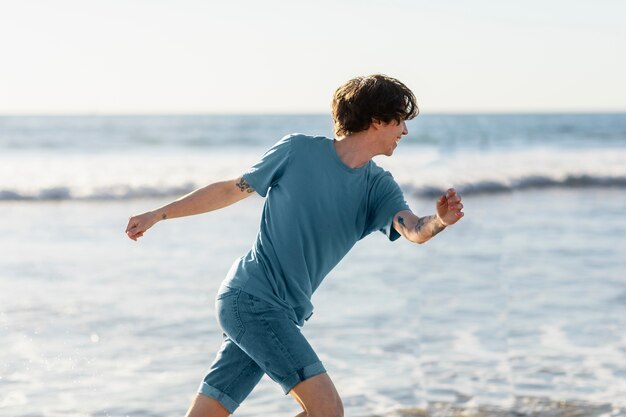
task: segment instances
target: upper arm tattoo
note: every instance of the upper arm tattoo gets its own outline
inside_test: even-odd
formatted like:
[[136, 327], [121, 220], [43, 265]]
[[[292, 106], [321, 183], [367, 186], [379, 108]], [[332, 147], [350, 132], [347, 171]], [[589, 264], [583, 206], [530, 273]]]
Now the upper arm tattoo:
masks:
[[244, 192], [250, 193], [254, 192], [254, 190], [247, 182], [242, 176], [237, 183], [236, 184], [236, 185], [240, 190], [242, 192], [246, 191]]
[[403, 217], [399, 216], [398, 217], [398, 223], [404, 227], [406, 227], [406, 225], [405, 225]]

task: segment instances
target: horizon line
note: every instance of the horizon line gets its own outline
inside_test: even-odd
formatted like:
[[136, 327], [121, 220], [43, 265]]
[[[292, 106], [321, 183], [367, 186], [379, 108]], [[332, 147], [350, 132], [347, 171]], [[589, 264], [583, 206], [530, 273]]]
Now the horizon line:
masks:
[[[131, 117], [154, 116], [168, 117], [183, 116], [296, 116], [331, 116], [331, 112], [248, 112], [245, 111], [241, 112], [74, 112], [42, 113], [38, 112], [28, 113], [0, 113], [0, 117], [107, 117]], [[452, 116], [477, 115], [606, 115], [611, 114], [615, 115], [626, 114], [626, 109], [622, 110], [543, 110], [529, 111], [525, 110], [515, 111], [434, 111], [426, 113], [422, 110], [416, 117], [423, 115], [448, 115]]]

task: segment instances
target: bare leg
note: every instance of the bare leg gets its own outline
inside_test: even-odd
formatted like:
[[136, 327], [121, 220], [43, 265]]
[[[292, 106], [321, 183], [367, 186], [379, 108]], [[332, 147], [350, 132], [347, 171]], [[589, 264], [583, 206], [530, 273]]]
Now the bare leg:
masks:
[[289, 392], [300, 404], [303, 408], [304, 412], [297, 415], [296, 417], [343, 417], [343, 405], [334, 385], [327, 373], [322, 373], [299, 383]]
[[230, 414], [227, 409], [222, 406], [221, 403], [213, 398], [201, 394], [197, 394], [192, 403], [185, 417], [228, 417]]

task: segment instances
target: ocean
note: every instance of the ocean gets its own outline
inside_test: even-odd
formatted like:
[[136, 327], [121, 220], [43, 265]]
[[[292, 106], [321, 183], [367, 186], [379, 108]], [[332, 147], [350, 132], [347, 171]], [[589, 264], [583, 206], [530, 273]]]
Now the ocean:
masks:
[[[433, 214], [436, 196], [453, 185], [463, 197], [465, 218], [424, 245], [389, 241], [378, 232], [359, 242], [323, 282], [313, 297], [314, 314], [302, 329], [323, 362], [341, 395], [347, 417], [438, 416], [626, 416], [626, 197], [626, 114], [423, 114], [406, 124], [409, 132], [391, 157], [375, 157], [377, 163], [391, 171], [417, 215]], [[159, 207], [207, 183], [240, 176], [266, 149], [286, 134], [297, 132], [332, 137], [332, 120], [326, 115], [154, 115], [146, 116], [1, 116], [0, 126], [0, 416], [182, 417], [219, 348], [222, 336], [214, 313], [214, 296], [231, 263], [250, 248], [256, 235], [263, 201], [258, 195], [216, 212], [161, 222], [135, 243], [123, 234], [129, 216]], [[299, 405], [266, 376], [234, 415], [287, 417], [300, 413]]]

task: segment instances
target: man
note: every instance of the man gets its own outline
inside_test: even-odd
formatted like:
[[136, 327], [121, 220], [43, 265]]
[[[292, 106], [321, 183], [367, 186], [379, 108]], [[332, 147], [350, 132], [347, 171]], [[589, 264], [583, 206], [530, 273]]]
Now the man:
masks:
[[336, 139], [295, 134], [284, 137], [265, 153], [259, 162], [237, 179], [210, 184], [158, 209], [130, 218], [126, 234], [135, 241], [159, 220], [198, 214], [228, 206], [256, 192], [266, 198], [259, 232], [254, 247], [232, 265], [216, 296], [216, 314], [225, 339], [188, 412], [187, 417], [224, 417], [234, 412], [266, 373], [299, 402], [304, 411], [297, 416], [332, 417], [344, 415], [342, 403], [333, 383], [316, 354], [301, 332], [301, 327], [312, 315], [311, 295], [331, 269], [337, 264], [356, 242], [376, 230], [382, 231], [392, 241], [402, 236], [412, 242], [424, 243], [463, 216], [461, 199], [452, 188], [437, 200], [435, 215], [419, 217], [410, 210], [399, 187], [390, 173], [377, 166], [371, 159], [377, 155], [391, 156], [402, 137], [408, 133], [405, 122], [419, 113], [413, 93], [398, 80], [378, 74], [352, 79], [335, 91], [332, 107]]

